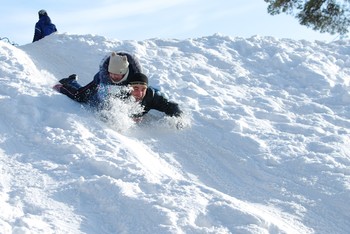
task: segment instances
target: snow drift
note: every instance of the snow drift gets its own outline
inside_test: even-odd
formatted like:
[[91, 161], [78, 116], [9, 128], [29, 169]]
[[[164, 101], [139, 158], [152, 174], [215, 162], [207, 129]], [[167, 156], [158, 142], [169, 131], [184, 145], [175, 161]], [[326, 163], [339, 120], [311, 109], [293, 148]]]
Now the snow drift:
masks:
[[[350, 45], [349, 41], [338, 41], [330, 43], [288, 40], [269, 37], [235, 38], [218, 35], [184, 40], [152, 39], [141, 41], [120, 41], [93, 35], [54, 34], [35, 43], [16, 47], [0, 41], [0, 109], [2, 114], [0, 128], [0, 233], [250, 233], [347, 233], [350, 229], [350, 156], [349, 152], [350, 116]], [[97, 71], [101, 59], [111, 51], [127, 51], [137, 56], [150, 80], [150, 84], [162, 90], [188, 113], [186, 128], [179, 131], [172, 127], [171, 122], [158, 112], [150, 112], [141, 125], [128, 122], [128, 118], [116, 118], [119, 128], [100, 120], [95, 114], [83, 106], [52, 90], [52, 86], [60, 79], [74, 73], [78, 74], [80, 83], [87, 84]]]

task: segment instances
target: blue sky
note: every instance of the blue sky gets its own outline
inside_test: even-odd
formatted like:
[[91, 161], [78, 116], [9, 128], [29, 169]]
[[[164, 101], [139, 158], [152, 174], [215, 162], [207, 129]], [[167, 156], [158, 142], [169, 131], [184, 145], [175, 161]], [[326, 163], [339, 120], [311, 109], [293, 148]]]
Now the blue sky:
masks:
[[68, 1], [28, 1], [24, 0], [18, 1], [6, 1], [2, 0], [0, 12], [2, 16], [0, 37], [8, 37], [12, 41], [21, 45], [31, 43], [34, 31], [34, 24], [38, 21], [37, 11], [45, 8], [61, 33], [78, 34], [95, 34], [121, 40], [142, 40], [151, 38], [176, 39], [194, 38], [212, 35], [216, 33], [229, 36], [248, 38], [255, 35], [283, 38], [332, 41], [338, 37], [336, 35], [322, 34], [300, 25], [297, 20], [291, 16], [284, 15], [272, 16], [267, 13], [267, 4], [262, 0], [219, 0], [215, 1], [209, 0], [131, 0], [111, 1], [113, 0], [91, 1], [82, 0]]

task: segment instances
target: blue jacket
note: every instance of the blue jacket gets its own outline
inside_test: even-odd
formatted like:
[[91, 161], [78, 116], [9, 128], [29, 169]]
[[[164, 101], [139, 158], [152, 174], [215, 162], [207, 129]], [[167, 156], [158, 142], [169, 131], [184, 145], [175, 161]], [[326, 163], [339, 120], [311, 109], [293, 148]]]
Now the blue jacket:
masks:
[[122, 52], [118, 52], [117, 54], [127, 56], [129, 64], [129, 69], [127, 73], [124, 77], [122, 81], [118, 83], [113, 83], [109, 77], [108, 67], [110, 56], [108, 55], [101, 61], [99, 71], [95, 75], [92, 82], [90, 83], [90, 87], [97, 86], [90, 95], [89, 101], [91, 104], [102, 103], [113, 92], [115, 86], [126, 86], [128, 83], [128, 78], [137, 73], [142, 72], [141, 66], [138, 60], [133, 56], [127, 53]]
[[55, 24], [52, 23], [50, 17], [46, 15], [42, 15], [44, 16], [40, 16], [39, 20], [35, 25], [35, 30], [34, 35], [33, 42], [37, 41], [54, 32], [57, 32], [57, 28], [56, 28]]
[[79, 102], [85, 103], [89, 103], [91, 105], [96, 106], [105, 101], [110, 94], [110, 93], [115, 94], [115, 87], [126, 86], [128, 83], [128, 78], [132, 76], [134, 73], [138, 73], [142, 70], [140, 65], [137, 59], [129, 54], [120, 52], [119, 55], [124, 55], [128, 57], [129, 66], [128, 73], [124, 75], [124, 80], [118, 83], [113, 83], [110, 79], [108, 69], [109, 60], [110, 54], [103, 58], [100, 64], [99, 71], [95, 75], [92, 81], [85, 86], [81, 86], [75, 79], [71, 81], [60, 91], [65, 94], [71, 98]]

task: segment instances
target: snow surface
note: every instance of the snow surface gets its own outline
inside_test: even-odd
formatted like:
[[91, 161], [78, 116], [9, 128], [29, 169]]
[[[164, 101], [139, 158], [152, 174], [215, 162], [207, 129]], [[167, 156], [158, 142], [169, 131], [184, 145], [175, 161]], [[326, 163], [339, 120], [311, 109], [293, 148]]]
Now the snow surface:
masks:
[[[182, 40], [157, 38], [143, 41], [121, 41], [94, 35], [55, 34], [35, 43], [15, 47], [0, 41], [0, 107], [1, 113], [0, 136], [0, 232], [20, 234], [37, 233], [229, 233], [349, 233], [350, 229], [350, 106], [350, 41], [337, 41], [330, 43], [276, 39], [272, 37], [233, 38], [217, 34], [206, 37]], [[52, 90], [52, 86], [60, 79], [74, 73], [78, 74], [80, 83], [87, 84], [97, 71], [101, 59], [111, 51], [126, 51], [134, 54], [139, 58], [152, 86], [157, 87], [179, 103], [186, 113], [183, 119], [184, 129], [178, 130], [172, 126], [177, 121], [152, 110], [141, 123], [136, 124], [129, 120], [126, 113], [111, 112], [114, 122], [104, 122], [94, 112]]]

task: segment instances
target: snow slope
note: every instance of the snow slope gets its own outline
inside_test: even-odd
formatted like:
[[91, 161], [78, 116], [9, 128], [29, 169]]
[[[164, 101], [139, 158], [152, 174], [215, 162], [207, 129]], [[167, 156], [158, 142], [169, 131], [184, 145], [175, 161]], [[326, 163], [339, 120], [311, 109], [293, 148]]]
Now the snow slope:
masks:
[[[143, 41], [120, 41], [94, 35], [55, 34], [35, 43], [15, 47], [0, 41], [0, 108], [1, 112], [0, 137], [0, 232], [22, 234], [37, 233], [272, 233], [348, 233], [350, 229], [350, 138], [350, 41], [337, 41], [332, 43], [301, 41], [268, 37], [236, 38], [218, 35], [183, 40], [155, 38]], [[174, 120], [152, 110], [141, 124], [135, 124], [127, 118], [125, 113], [113, 112], [114, 122], [103, 122], [95, 113], [51, 89], [58, 80], [73, 73], [78, 74], [80, 83], [87, 84], [97, 71], [101, 59], [111, 51], [128, 51], [138, 57], [153, 86], [158, 87], [185, 110], [184, 129], [178, 130], [173, 127]]]

